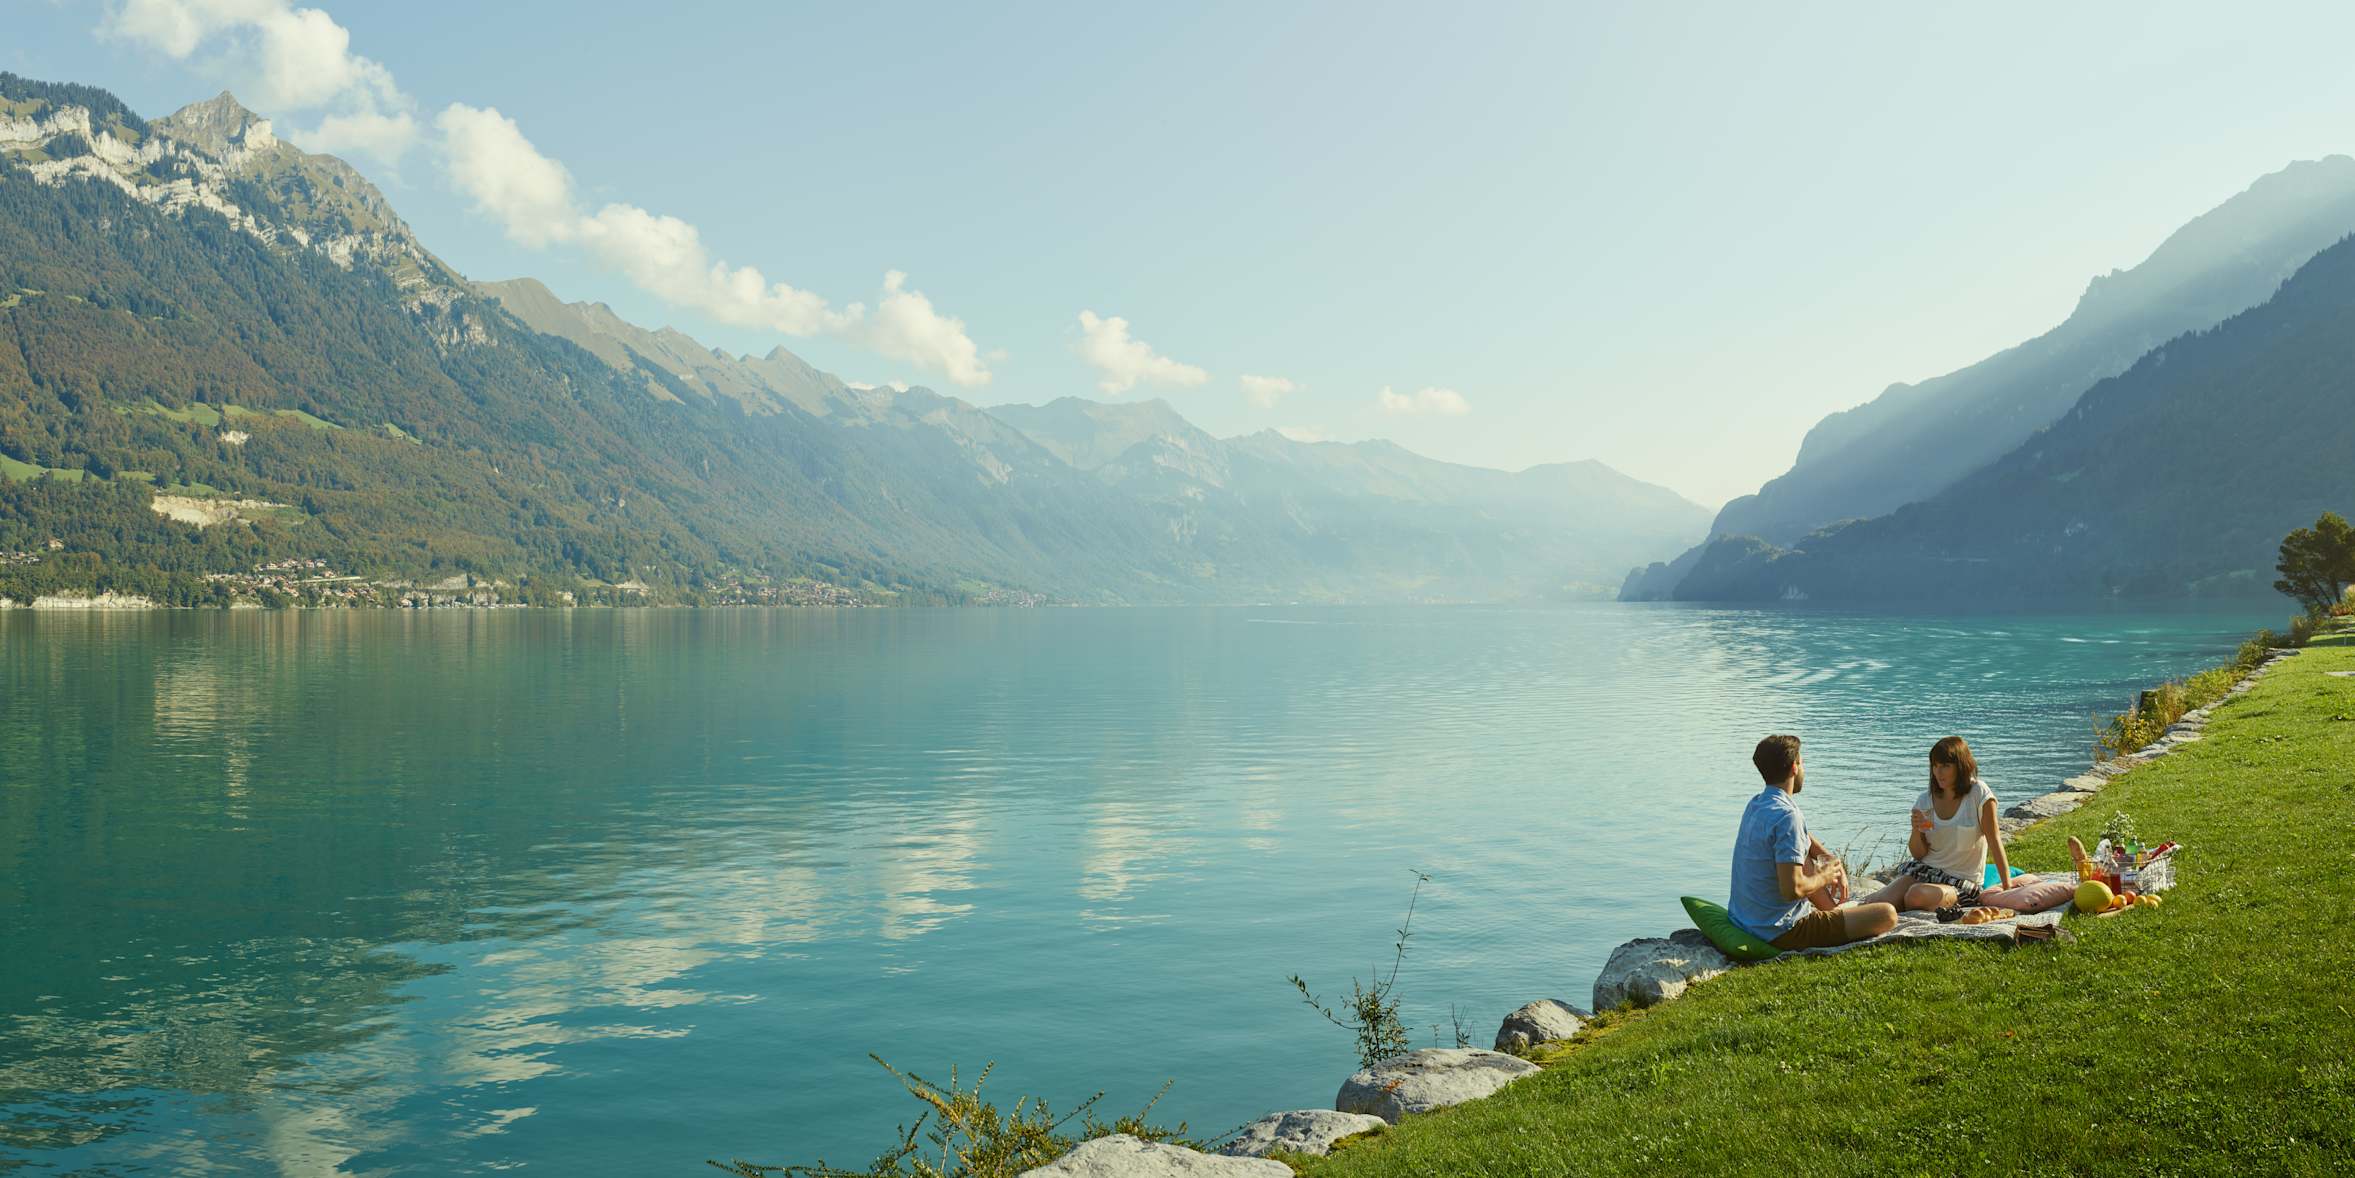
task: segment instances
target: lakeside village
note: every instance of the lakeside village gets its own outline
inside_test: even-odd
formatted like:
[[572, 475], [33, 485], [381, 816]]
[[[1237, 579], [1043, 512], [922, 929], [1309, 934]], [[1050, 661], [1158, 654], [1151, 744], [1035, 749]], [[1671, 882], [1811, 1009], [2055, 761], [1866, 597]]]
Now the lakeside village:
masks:
[[[227, 608], [347, 608], [468, 609], [679, 604], [699, 607], [760, 606], [858, 608], [891, 604], [889, 596], [808, 578], [774, 579], [759, 573], [734, 573], [692, 589], [663, 595], [636, 578], [616, 583], [574, 581], [571, 589], [457, 573], [439, 580], [378, 579], [340, 572], [320, 558], [291, 558], [257, 564], [245, 572], [201, 574], [208, 593], [193, 605]], [[95, 593], [68, 591], [40, 594], [20, 603], [0, 594], [0, 608], [71, 609], [165, 609], [165, 604], [140, 595], [109, 590]], [[1044, 595], [993, 588], [974, 597], [968, 604], [1028, 609], [1050, 603]], [[34, 567], [65, 546], [53, 538], [39, 551], [0, 551], [0, 569]]]

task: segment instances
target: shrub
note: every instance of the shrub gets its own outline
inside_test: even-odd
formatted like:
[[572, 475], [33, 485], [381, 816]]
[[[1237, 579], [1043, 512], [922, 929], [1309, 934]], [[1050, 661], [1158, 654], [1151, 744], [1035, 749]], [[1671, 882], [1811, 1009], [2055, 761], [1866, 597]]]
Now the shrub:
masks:
[[2280, 638], [2270, 629], [2261, 629], [2249, 640], [2243, 643], [2237, 652], [2234, 665], [2245, 672], [2253, 669], [2262, 664], [2272, 649], [2280, 644]]
[[2286, 646], [2301, 647], [2305, 646], [2319, 628], [2325, 615], [2318, 610], [2292, 618], [2286, 638]]
[[1350, 1015], [1345, 1019], [1315, 996], [1299, 974], [1288, 979], [1304, 1000], [1313, 1009], [1336, 1026], [1354, 1033], [1360, 1065], [1367, 1067], [1408, 1050], [1409, 1040], [1395, 993], [1395, 984], [1411, 932], [1412, 916], [1421, 887], [1431, 876], [1416, 870], [1416, 882], [1394, 945], [1394, 958], [1386, 977], [1378, 971], [1370, 983], [1353, 978], [1351, 996], [1344, 1005]]
[[2184, 685], [2186, 711], [2205, 707], [2223, 698], [2246, 674], [2235, 667], [2218, 667], [2202, 671], [2189, 678]]
[[[1136, 1113], [1104, 1125], [1093, 1113], [1101, 1091], [1059, 1117], [1042, 1101], [1021, 1097], [1008, 1112], [980, 1097], [991, 1067], [985, 1066], [970, 1088], [960, 1088], [953, 1068], [945, 1086], [899, 1071], [878, 1057], [870, 1056], [928, 1108], [913, 1124], [902, 1128], [899, 1144], [862, 1170], [840, 1170], [821, 1161], [813, 1165], [770, 1165], [737, 1161], [708, 1163], [739, 1178], [1010, 1178], [1057, 1159], [1082, 1141], [1115, 1133], [1186, 1144], [1184, 1123], [1171, 1130], [1150, 1126], [1145, 1119], [1161, 1094]], [[1064, 1131], [1076, 1118], [1076, 1135]]]

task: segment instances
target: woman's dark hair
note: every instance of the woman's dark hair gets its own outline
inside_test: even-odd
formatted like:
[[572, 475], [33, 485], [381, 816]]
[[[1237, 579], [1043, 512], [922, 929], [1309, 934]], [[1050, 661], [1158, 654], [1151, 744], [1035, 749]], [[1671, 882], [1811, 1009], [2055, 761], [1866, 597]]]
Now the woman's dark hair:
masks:
[[[1966, 741], [1959, 736], [1949, 736], [1935, 743], [1929, 753], [1929, 761], [1932, 766], [1943, 764], [1955, 767], [1955, 793], [1958, 797], [1968, 792], [1978, 775], [1975, 759]], [[1933, 768], [1929, 781], [1930, 792], [1935, 797], [1937, 790], [1937, 781]]]

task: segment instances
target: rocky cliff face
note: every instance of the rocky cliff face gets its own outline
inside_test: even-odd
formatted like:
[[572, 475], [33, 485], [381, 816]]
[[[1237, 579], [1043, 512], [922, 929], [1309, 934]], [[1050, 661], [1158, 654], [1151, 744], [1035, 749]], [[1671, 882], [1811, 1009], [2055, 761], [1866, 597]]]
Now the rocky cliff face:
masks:
[[201, 207], [274, 247], [315, 251], [342, 268], [367, 265], [386, 273], [413, 307], [447, 308], [464, 289], [462, 279], [420, 244], [380, 191], [340, 159], [305, 152], [274, 135], [271, 124], [225, 93], [145, 124], [85, 106], [33, 98], [0, 104], [0, 153], [15, 157], [35, 182], [54, 185], [76, 180], [103, 182], [170, 214]]

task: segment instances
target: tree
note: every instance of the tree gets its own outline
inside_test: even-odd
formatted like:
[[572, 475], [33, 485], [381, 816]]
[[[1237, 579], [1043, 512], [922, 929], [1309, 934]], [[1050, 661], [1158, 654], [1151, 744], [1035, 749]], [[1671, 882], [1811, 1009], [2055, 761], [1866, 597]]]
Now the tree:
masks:
[[2325, 512], [2311, 528], [2295, 529], [2282, 541], [2277, 568], [2284, 578], [2273, 583], [2275, 589], [2312, 609], [2324, 609], [2342, 601], [2350, 584], [2355, 584], [2355, 527], [2335, 512]]

